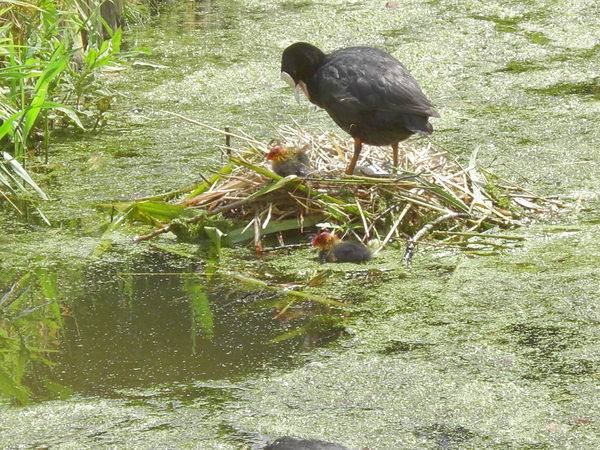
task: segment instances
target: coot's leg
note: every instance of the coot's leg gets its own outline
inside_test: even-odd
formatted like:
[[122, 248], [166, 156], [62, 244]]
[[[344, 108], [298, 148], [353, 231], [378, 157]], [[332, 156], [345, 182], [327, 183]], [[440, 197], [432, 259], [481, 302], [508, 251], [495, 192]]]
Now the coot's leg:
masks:
[[362, 148], [362, 142], [359, 137], [355, 137], [354, 140], [354, 153], [350, 163], [347, 168], [346, 173], [348, 175], [352, 175], [354, 171], [356, 164]]
[[398, 142], [391, 144], [393, 151], [393, 165], [394, 167], [398, 167]]

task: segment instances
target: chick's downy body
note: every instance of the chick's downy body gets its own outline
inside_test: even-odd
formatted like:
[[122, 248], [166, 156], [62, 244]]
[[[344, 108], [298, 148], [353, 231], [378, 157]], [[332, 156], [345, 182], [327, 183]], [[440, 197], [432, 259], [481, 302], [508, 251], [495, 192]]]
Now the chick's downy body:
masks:
[[271, 162], [273, 172], [283, 177], [291, 175], [295, 175], [299, 177], [306, 177], [310, 175], [311, 171], [310, 166], [310, 162], [306, 153], [303, 149], [297, 149], [275, 145], [269, 152], [266, 157]]
[[350, 262], [359, 263], [371, 260], [372, 254], [368, 248], [359, 243], [347, 242], [343, 242], [336, 236], [326, 232], [322, 232], [313, 239], [312, 244], [319, 248], [319, 260], [322, 262]]

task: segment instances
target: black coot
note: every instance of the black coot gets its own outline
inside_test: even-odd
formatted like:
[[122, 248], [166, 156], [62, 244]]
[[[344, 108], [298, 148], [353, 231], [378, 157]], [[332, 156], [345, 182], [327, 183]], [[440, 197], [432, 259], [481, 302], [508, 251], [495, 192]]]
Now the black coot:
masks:
[[433, 130], [428, 118], [439, 116], [409, 71], [397, 60], [383, 51], [368, 47], [353, 47], [339, 50], [327, 55], [311, 44], [300, 42], [287, 47], [283, 52], [281, 78], [294, 88], [298, 100], [298, 89], [302, 89], [311, 102], [325, 109], [336, 123], [354, 138], [354, 154], [346, 172], [352, 175], [363, 143], [377, 146], [392, 145], [394, 166], [398, 165], [398, 143], [415, 133], [430, 135]]
[[350, 450], [339, 444], [316, 440], [312, 440], [298, 439], [287, 436], [284, 436], [277, 439], [272, 443], [267, 445], [263, 450]]

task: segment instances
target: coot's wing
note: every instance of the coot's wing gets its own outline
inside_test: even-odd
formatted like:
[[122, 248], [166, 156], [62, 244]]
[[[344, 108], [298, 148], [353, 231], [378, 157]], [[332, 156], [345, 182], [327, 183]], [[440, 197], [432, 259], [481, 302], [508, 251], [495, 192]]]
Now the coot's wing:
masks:
[[408, 70], [398, 61], [386, 53], [377, 49], [365, 47], [354, 47], [335, 52], [328, 56], [317, 73], [320, 97], [324, 107], [335, 104], [340, 106], [343, 104], [357, 112], [388, 111], [434, 117], [439, 117], [432, 105]]

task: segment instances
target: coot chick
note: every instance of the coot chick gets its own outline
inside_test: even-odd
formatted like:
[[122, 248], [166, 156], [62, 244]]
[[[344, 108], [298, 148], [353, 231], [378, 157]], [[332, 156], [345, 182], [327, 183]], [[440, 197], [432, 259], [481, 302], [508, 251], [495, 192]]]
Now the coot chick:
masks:
[[339, 444], [316, 440], [312, 440], [298, 439], [287, 436], [284, 436], [277, 439], [272, 443], [267, 445], [263, 450], [350, 450]]
[[266, 157], [267, 159], [271, 161], [273, 172], [280, 176], [285, 177], [293, 174], [299, 177], [307, 177], [311, 172], [309, 159], [304, 150], [293, 149], [276, 145], [269, 152]]
[[366, 247], [359, 243], [343, 242], [336, 236], [327, 232], [322, 232], [313, 239], [312, 244], [320, 249], [319, 258], [320, 262], [350, 262], [359, 263], [371, 260], [372, 256], [371, 251]]
[[354, 138], [354, 155], [345, 173], [353, 174], [363, 143], [378, 146], [391, 145], [393, 149], [393, 165], [398, 166], [398, 144], [416, 132], [427, 136], [434, 131], [428, 119], [439, 115], [424, 94], [417, 82], [403, 64], [387, 53], [378, 49], [367, 47], [352, 47], [336, 51], [327, 55], [311, 44], [299, 42], [286, 48], [283, 53], [281, 78], [293, 88], [298, 101], [298, 90], [302, 89], [312, 103], [325, 109], [336, 124]]

